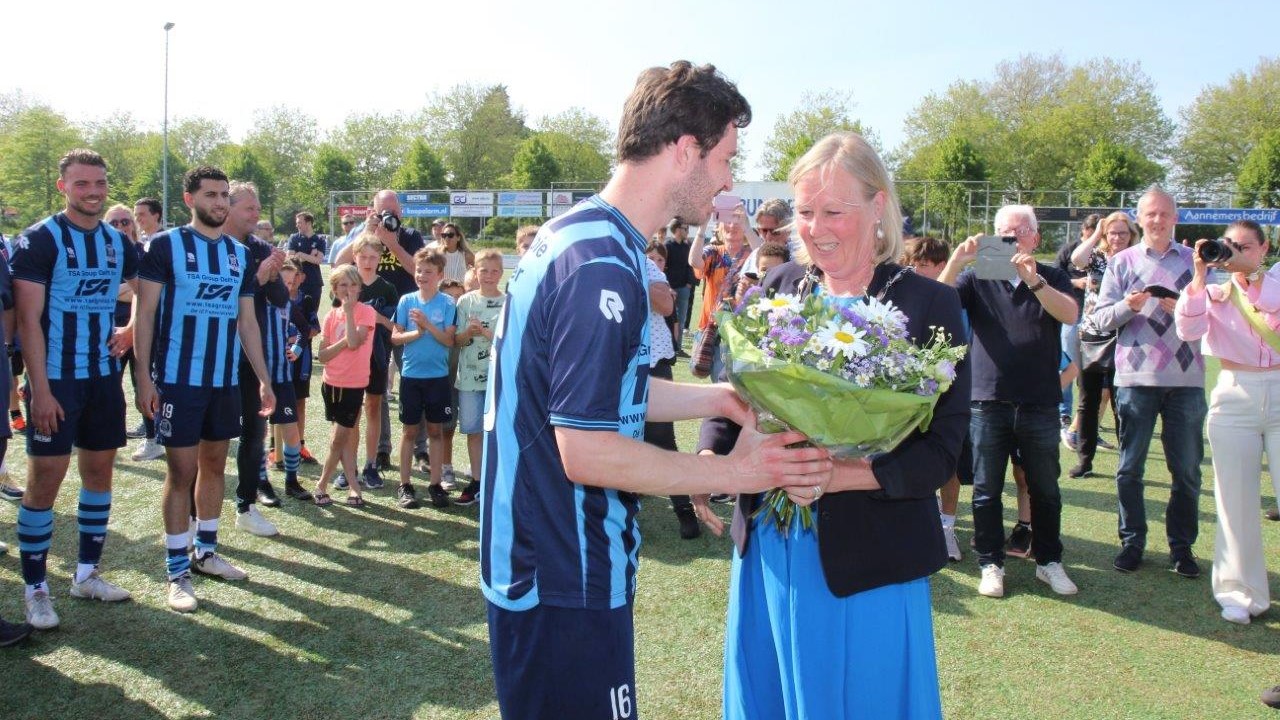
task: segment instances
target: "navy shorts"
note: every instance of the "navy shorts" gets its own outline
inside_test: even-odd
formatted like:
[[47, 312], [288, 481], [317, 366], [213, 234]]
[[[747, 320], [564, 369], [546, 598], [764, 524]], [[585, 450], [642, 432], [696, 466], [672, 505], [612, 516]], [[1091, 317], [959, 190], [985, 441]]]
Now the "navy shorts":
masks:
[[401, 377], [399, 398], [400, 406], [399, 416], [403, 425], [418, 425], [424, 418], [429, 423], [441, 424], [453, 420], [453, 389], [447, 376], [429, 379]]
[[366, 394], [380, 396], [386, 394], [388, 385], [389, 367], [387, 363], [380, 363], [376, 361], [376, 353], [375, 358], [371, 360], [370, 377], [369, 382], [365, 389]]
[[[36, 430], [33, 423], [28, 425], [27, 438], [27, 453], [34, 456], [56, 456], [69, 455], [73, 446], [89, 451], [115, 450], [126, 445], [125, 424], [126, 407], [121, 378], [117, 373], [107, 378], [48, 380], [52, 394], [62, 408], [64, 416], [58, 423], [58, 430], [51, 435], [43, 435]], [[31, 416], [31, 394], [28, 387], [25, 402], [28, 420]]]
[[292, 381], [284, 383], [273, 383], [272, 387], [275, 398], [275, 404], [273, 412], [269, 419], [270, 425], [283, 425], [297, 422], [296, 408], [297, 404], [294, 388]]
[[[178, 448], [198, 445], [202, 441], [223, 441], [239, 436], [241, 431], [241, 407], [240, 388], [236, 386], [214, 387], [197, 387], [175, 384], [157, 383], [161, 408], [156, 415], [156, 440], [161, 446]], [[251, 379], [247, 382], [257, 382]]]
[[304, 400], [310, 397], [310, 378], [305, 380], [297, 379], [293, 380], [292, 384], [294, 396], [296, 400]]
[[361, 388], [340, 388], [332, 386], [326, 383], [322, 383], [321, 394], [325, 407], [325, 414], [327, 422], [333, 422], [345, 428], [354, 428], [358, 421], [363, 403], [365, 391]]
[[578, 720], [609, 720], [638, 717], [635, 693], [633, 606], [629, 605], [611, 610], [583, 610], [539, 605], [527, 611], [509, 611], [487, 602], [491, 657], [500, 712], [504, 720], [567, 718]]

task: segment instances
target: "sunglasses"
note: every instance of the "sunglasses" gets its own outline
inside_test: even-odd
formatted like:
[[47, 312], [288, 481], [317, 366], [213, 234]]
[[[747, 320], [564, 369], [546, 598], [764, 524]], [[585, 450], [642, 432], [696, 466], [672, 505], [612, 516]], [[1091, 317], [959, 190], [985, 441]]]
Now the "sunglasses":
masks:
[[353, 220], [345, 220], [340, 223], [344, 227], [348, 227], [353, 226], [357, 223]]
[[452, 239], [458, 237], [458, 234], [454, 232], [442, 232], [440, 237], [447, 239]]
[[107, 221], [110, 226], [118, 228], [131, 226], [133, 224], [133, 220], [128, 218], [119, 218], [113, 220]]
[[763, 237], [774, 237], [786, 235], [787, 231], [781, 228], [769, 229], [757, 227], [757, 233]]

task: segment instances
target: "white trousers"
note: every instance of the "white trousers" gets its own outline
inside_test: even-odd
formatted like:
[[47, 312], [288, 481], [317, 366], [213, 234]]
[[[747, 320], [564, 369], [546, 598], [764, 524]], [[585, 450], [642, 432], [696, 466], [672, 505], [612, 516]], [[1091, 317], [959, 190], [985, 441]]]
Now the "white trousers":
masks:
[[[1240, 372], [1223, 369], [1210, 399], [1207, 428], [1215, 477], [1215, 500], [1218, 517], [1212, 573], [1212, 588], [1216, 601], [1223, 607], [1240, 607], [1255, 616], [1267, 609], [1270, 603], [1267, 571], [1265, 566], [1261, 529], [1261, 497], [1262, 453], [1266, 451], [1269, 463], [1280, 458], [1280, 370], [1260, 372]], [[1280, 484], [1272, 471], [1273, 488], [1280, 497]]]

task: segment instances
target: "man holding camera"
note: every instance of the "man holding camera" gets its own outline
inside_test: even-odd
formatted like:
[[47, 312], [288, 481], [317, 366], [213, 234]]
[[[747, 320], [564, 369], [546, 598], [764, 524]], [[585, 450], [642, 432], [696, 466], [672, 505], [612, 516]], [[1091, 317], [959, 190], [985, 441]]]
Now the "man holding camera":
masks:
[[[973, 512], [975, 545], [982, 574], [978, 592], [986, 597], [1004, 596], [1004, 541], [1002, 495], [1008, 459], [1017, 452], [1025, 472], [1031, 506], [1032, 546], [1037, 565], [1035, 576], [1061, 595], [1077, 593], [1062, 564], [1058, 404], [1062, 398], [1059, 375], [1061, 356], [1061, 325], [1075, 323], [1079, 312], [1068, 275], [1055, 267], [1037, 262], [1033, 254], [1041, 241], [1033, 209], [1025, 205], [1002, 206], [995, 217], [996, 238], [988, 238], [996, 259], [988, 263], [981, 236], [970, 237], [956, 248], [938, 280], [956, 287], [972, 327], [971, 363], [972, 383], [970, 432], [974, 454]], [[961, 269], [978, 259], [978, 267], [962, 274]]]
[[1193, 250], [1173, 241], [1178, 211], [1173, 197], [1156, 185], [1138, 199], [1137, 218], [1143, 241], [1115, 255], [1109, 264], [1091, 317], [1100, 330], [1119, 329], [1115, 353], [1115, 401], [1120, 423], [1120, 461], [1116, 478], [1119, 503], [1119, 533], [1121, 548], [1112, 565], [1121, 572], [1133, 572], [1140, 566], [1146, 542], [1147, 528], [1143, 495], [1143, 473], [1158, 413], [1162, 421], [1162, 445], [1173, 485], [1166, 513], [1166, 532], [1170, 550], [1171, 569], [1183, 577], [1197, 578], [1201, 571], [1191, 552], [1198, 533], [1198, 506], [1203, 455], [1202, 429], [1207, 412], [1204, 390], [1205, 368], [1199, 342], [1185, 343], [1176, 334], [1174, 313], [1178, 295], [1193, 278]]
[[[376, 193], [370, 211], [363, 226], [357, 228], [354, 233], [357, 237], [366, 229], [371, 229], [383, 246], [383, 253], [378, 265], [378, 275], [392, 284], [400, 297], [416, 291], [413, 254], [427, 245], [419, 230], [404, 226], [402, 221], [403, 213], [397, 193], [389, 188]], [[380, 411], [381, 422], [378, 434], [379, 439], [375, 468], [380, 471], [388, 468], [390, 448], [390, 418], [388, 404], [382, 401]], [[355, 262], [351, 246], [347, 246], [336, 256], [334, 265]], [[373, 387], [366, 391], [366, 403], [370, 395], [377, 396], [385, 393], [385, 385], [378, 394]], [[397, 347], [391, 359], [399, 366], [402, 349]]]

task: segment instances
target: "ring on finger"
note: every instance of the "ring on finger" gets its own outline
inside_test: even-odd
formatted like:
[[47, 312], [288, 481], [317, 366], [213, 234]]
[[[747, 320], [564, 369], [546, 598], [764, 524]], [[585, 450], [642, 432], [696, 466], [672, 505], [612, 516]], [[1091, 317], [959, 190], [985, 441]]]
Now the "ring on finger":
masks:
[[818, 500], [822, 494], [823, 491], [820, 485], [814, 485], [812, 489], [813, 489], [813, 499]]

